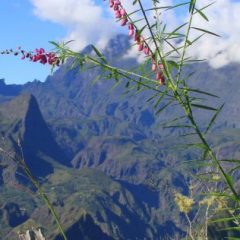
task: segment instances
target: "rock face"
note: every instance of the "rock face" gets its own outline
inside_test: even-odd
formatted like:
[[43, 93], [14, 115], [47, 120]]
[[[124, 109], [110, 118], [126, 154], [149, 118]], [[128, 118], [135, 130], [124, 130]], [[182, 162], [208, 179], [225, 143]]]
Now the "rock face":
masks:
[[[25, 161], [33, 174], [38, 177], [52, 173], [54, 168], [54, 162], [68, 166], [70, 166], [65, 155], [55, 141], [47, 125], [44, 120], [40, 111], [36, 100], [34, 96], [30, 94], [25, 94], [19, 96], [8, 102], [4, 103], [0, 106], [0, 117], [1, 115], [0, 126], [1, 134], [3, 139], [2, 146], [6, 151], [11, 150], [13, 155], [15, 154], [21, 157], [21, 151], [18, 145], [18, 138], [20, 141]], [[7, 159], [5, 159], [2, 164], [7, 163]], [[16, 165], [17, 169], [17, 164], [13, 162], [12, 166]], [[4, 159], [4, 155], [0, 157]], [[9, 174], [2, 174], [6, 176]], [[14, 172], [18, 172], [19, 169]]]

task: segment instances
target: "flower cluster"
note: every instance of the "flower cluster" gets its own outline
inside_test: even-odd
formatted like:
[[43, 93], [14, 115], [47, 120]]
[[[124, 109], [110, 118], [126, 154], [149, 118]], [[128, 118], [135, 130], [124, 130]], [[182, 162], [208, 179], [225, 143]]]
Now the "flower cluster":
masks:
[[175, 193], [175, 201], [179, 208], [180, 212], [187, 214], [191, 211], [194, 204], [195, 203], [193, 199], [183, 195], [179, 193]]
[[28, 52], [24, 50], [21, 49], [21, 47], [17, 47], [19, 48], [15, 51], [11, 49], [9, 50], [2, 51], [0, 54], [14, 54], [12, 55], [17, 56], [21, 55], [21, 59], [24, 60], [24, 59], [28, 59], [33, 62], [39, 62], [42, 64], [48, 64], [54, 66], [59, 66], [60, 64], [60, 60], [56, 53], [52, 52], [46, 52], [43, 48], [37, 49], [33, 52]]
[[151, 58], [152, 66], [152, 70], [156, 75], [156, 79], [161, 85], [165, 84], [165, 78], [163, 74], [163, 72], [164, 68], [162, 64], [156, 63], [155, 56], [145, 39], [139, 32], [137, 28], [131, 20], [128, 15], [126, 11], [122, 5], [120, 0], [109, 0], [109, 7], [113, 9], [115, 14], [116, 19], [120, 20], [120, 25], [122, 26], [126, 26], [128, 22], [128, 36], [133, 37], [135, 42], [138, 46], [138, 51], [142, 52], [146, 55], [144, 56], [149, 57]]

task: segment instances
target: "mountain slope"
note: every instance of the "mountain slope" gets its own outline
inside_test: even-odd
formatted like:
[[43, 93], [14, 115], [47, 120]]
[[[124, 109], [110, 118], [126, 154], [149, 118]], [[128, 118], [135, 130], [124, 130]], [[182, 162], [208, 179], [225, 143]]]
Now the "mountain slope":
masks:
[[[160, 124], [181, 114], [181, 110], [174, 107], [165, 110], [159, 115], [155, 115], [156, 109], [146, 102], [152, 93], [148, 91], [137, 94], [125, 94], [125, 83], [110, 91], [116, 82], [109, 80], [101, 79], [94, 85], [93, 80], [102, 70], [79, 71], [79, 67], [71, 67], [71, 59], [60, 68], [43, 83], [37, 81], [17, 87], [17, 91], [3, 83], [0, 92], [0, 101], [6, 101], [21, 93], [26, 94], [0, 105], [0, 132], [6, 137], [6, 146], [20, 154], [16, 139], [21, 138], [26, 161], [34, 174], [43, 178], [44, 187], [54, 203], [65, 225], [66, 232], [71, 237], [84, 235], [90, 239], [98, 238], [131, 239], [160, 239], [174, 235], [183, 236], [186, 224], [176, 207], [173, 197], [173, 191], [188, 193], [188, 188], [185, 180], [192, 169], [183, 167], [181, 163], [200, 157], [196, 152], [176, 147], [187, 142], [194, 142], [196, 138], [176, 138], [180, 131], [176, 129], [163, 129]], [[211, 89], [215, 93], [222, 98], [210, 101], [213, 106], [225, 101], [225, 108], [214, 128], [219, 131], [219, 136], [207, 136], [212, 144], [217, 146], [220, 155], [234, 159], [239, 158], [239, 133], [236, 128], [240, 128], [238, 107], [240, 83], [240, 65], [232, 65], [219, 69], [213, 69], [205, 63], [193, 65], [185, 70], [185, 74], [198, 70], [192, 77], [191, 86], [195, 88]], [[39, 224], [44, 226], [48, 223], [46, 231], [51, 240], [58, 237], [54, 227], [49, 220], [50, 216], [46, 208], [34, 198], [27, 199], [18, 192], [9, 190], [8, 186], [22, 187], [8, 180], [15, 178], [15, 173], [19, 171], [13, 163], [10, 168], [0, 170], [0, 183], [3, 187], [2, 194], [4, 201], [0, 208], [7, 218], [1, 222], [8, 233], [13, 227], [15, 232], [21, 228]], [[125, 57], [130, 45], [128, 37], [121, 35], [111, 40], [104, 52], [111, 63], [124, 68], [130, 68], [137, 65], [136, 59]], [[202, 124], [212, 117], [208, 111], [198, 111], [198, 117]], [[11, 208], [19, 218], [12, 225]], [[71, 163], [76, 170], [59, 166], [59, 163], [67, 166]], [[23, 205], [27, 210], [27, 215], [20, 211]], [[36, 98], [43, 114], [43, 119], [36, 102]], [[12, 196], [16, 197], [17, 201], [11, 201]], [[84, 51], [92, 52], [88, 46]], [[230, 131], [226, 127], [236, 127]], [[2, 159], [3, 164], [7, 164], [6, 159]]]
[[[48, 174], [53, 172], [53, 167], [54, 163], [63, 164], [67, 166], [71, 166], [65, 155], [53, 138], [51, 133], [42, 116], [35, 98], [34, 95], [24, 94], [0, 105], [0, 132], [3, 139], [1, 146], [5, 151], [9, 151], [13, 154], [22, 155], [18, 143], [18, 139], [20, 140], [26, 164], [27, 164], [31, 171], [36, 176], [45, 176]], [[10, 169], [12, 178], [16, 171], [11, 171], [14, 169]], [[16, 168], [18, 164], [14, 163], [9, 165]], [[8, 164], [6, 157], [4, 163]], [[7, 167], [4, 171], [8, 171]]]

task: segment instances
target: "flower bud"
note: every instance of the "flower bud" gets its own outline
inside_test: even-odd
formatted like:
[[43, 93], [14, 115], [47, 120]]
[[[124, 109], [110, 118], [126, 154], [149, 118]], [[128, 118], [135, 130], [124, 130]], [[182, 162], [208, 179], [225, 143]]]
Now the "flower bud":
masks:
[[127, 15], [126, 11], [123, 9], [121, 9], [120, 12], [122, 16], [123, 17]]
[[138, 44], [140, 41], [140, 37], [137, 31], [136, 32], [134, 36], [134, 42], [135, 40]]
[[109, 0], [109, 6], [111, 9], [114, 5], [114, 1], [113, 0]]
[[144, 47], [144, 51], [145, 55], [149, 56], [150, 51], [149, 47]]
[[115, 17], [117, 18], [121, 18], [121, 14], [119, 10], [115, 12]]
[[154, 73], [157, 69], [157, 67], [156, 63], [152, 63], [152, 70]]
[[158, 80], [161, 85], [164, 85], [165, 83], [165, 79], [162, 73], [161, 72], [157, 72], [156, 76], [156, 80]]
[[120, 23], [121, 26], [125, 26], [128, 21], [128, 19], [127, 18], [123, 18], [121, 21], [121, 25]]
[[138, 51], [142, 51], [144, 49], [144, 45], [141, 43], [140, 45], [139, 43], [138, 50]]
[[129, 35], [131, 38], [134, 34], [134, 30], [129, 30], [128, 36]]
[[134, 30], [134, 26], [133, 23], [129, 23], [128, 27], [130, 31], [131, 30]]

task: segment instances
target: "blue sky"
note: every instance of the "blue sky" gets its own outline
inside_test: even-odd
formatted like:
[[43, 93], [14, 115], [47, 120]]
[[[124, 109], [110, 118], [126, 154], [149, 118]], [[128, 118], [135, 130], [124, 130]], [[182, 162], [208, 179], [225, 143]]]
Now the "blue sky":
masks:
[[[0, 27], [1, 31], [0, 44], [0, 51], [11, 48], [15, 49], [19, 46], [27, 50], [31, 50], [42, 47], [49, 50], [53, 47], [48, 43], [51, 39], [57, 41], [64, 40], [76, 40], [71, 47], [77, 51], [91, 42], [101, 47], [114, 35], [120, 31], [126, 30], [119, 27], [119, 24], [115, 23], [108, 7], [107, 1], [99, 0], [1, 0], [0, 17], [1, 15]], [[209, 59], [209, 63], [214, 67], [220, 67], [232, 62], [240, 62], [240, 54], [236, 54], [240, 48], [240, 29], [239, 25], [240, 19], [240, 0], [217, 0], [212, 8], [208, 12], [210, 23], [203, 21], [201, 17], [197, 17], [194, 22], [194, 26], [201, 27], [213, 30], [224, 37], [218, 39], [209, 37], [201, 40], [198, 47], [191, 50], [191, 54], [196, 57]], [[23, 61], [16, 57], [12, 56], [4, 56], [0, 55], [0, 78], [4, 78], [7, 83], [23, 83], [37, 79], [43, 81], [50, 72], [50, 67], [43, 65], [29, 62], [27, 59]], [[164, 15], [164, 20], [169, 24], [173, 26], [185, 20], [185, 14], [179, 11], [178, 13], [174, 12]], [[131, 0], [121, 0], [127, 8], [131, 7]], [[212, 2], [211, 0], [198, 0], [200, 4], [206, 5]], [[164, 4], [168, 5], [171, 4], [172, 0], [163, 0]], [[149, 4], [150, 0], [142, 0], [144, 4]], [[183, 0], [174, 0], [175, 3], [186, 2]]]
[[[34, 16], [33, 11], [33, 7], [29, 1], [25, 0], [1, 0], [0, 17], [1, 15], [0, 28], [2, 33], [0, 39], [0, 51], [11, 48], [15, 49], [19, 46], [27, 50], [32, 50], [39, 46], [50, 50], [53, 47], [47, 42], [50, 40], [60, 40], [66, 35], [66, 29], [58, 24], [51, 23], [50, 21], [45, 21]], [[6, 83], [21, 83], [38, 79], [43, 81], [50, 72], [50, 67], [45, 66], [33, 63], [26, 60], [22, 61], [18, 57], [12, 56], [0, 55], [0, 78], [5, 78]]]

